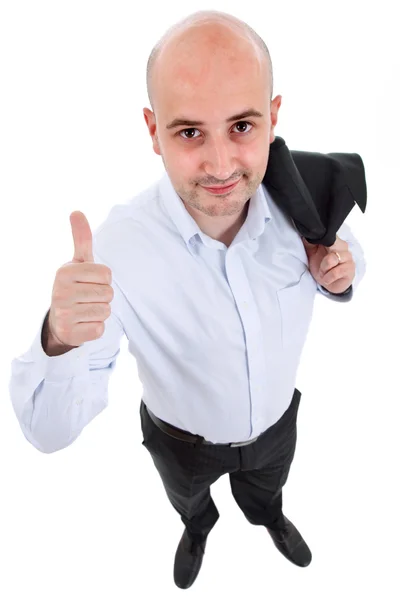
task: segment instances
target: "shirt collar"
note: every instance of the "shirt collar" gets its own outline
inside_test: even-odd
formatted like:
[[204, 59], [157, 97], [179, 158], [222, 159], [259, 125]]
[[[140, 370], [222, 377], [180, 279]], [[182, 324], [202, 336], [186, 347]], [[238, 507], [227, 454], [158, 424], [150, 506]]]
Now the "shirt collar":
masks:
[[[185, 242], [189, 250], [193, 253], [192, 245], [196, 243], [199, 239], [208, 246], [215, 246], [221, 244], [216, 240], [210, 240], [209, 236], [206, 236], [194, 219], [186, 209], [184, 204], [180, 197], [175, 190], [167, 172], [166, 171], [159, 183], [160, 198], [169, 216], [177, 228]], [[266, 224], [272, 217], [268, 203], [269, 194], [265, 186], [261, 183], [251, 198], [246, 220], [242, 227], [244, 235], [248, 239], [254, 239], [262, 234]]]

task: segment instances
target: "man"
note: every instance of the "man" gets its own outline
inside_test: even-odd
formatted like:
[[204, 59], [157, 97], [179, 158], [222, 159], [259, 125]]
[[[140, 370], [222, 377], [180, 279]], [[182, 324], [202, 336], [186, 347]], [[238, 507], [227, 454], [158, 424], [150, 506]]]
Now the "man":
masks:
[[246, 24], [225, 13], [203, 12], [192, 15], [168, 31], [148, 59], [148, 90], [153, 110], [143, 109], [155, 152], [161, 156], [166, 170], [164, 178], [126, 206], [115, 206], [92, 240], [89, 224], [81, 212], [70, 214], [75, 248], [74, 260], [62, 266], [56, 274], [51, 304], [28, 355], [14, 360], [10, 394], [24, 434], [41, 451], [52, 452], [73, 443], [83, 429], [107, 404], [108, 377], [114, 368], [122, 334], [128, 336], [130, 352], [135, 356], [144, 391], [140, 410], [144, 444], [161, 476], [168, 498], [186, 526], [175, 555], [174, 578], [177, 587], [190, 588], [200, 571], [208, 535], [220, 516], [210, 494], [210, 487], [221, 475], [229, 473], [233, 496], [249, 522], [266, 528], [280, 552], [297, 566], [308, 566], [312, 553], [297, 529], [282, 512], [282, 491], [295, 453], [297, 412], [301, 395], [295, 387], [296, 372], [311, 318], [315, 293], [324, 289], [330, 298], [356, 287], [366, 270], [361, 248], [345, 224], [331, 248], [306, 243], [261, 184], [268, 162], [269, 148], [274, 139], [281, 96], [272, 99], [272, 69], [266, 46]]

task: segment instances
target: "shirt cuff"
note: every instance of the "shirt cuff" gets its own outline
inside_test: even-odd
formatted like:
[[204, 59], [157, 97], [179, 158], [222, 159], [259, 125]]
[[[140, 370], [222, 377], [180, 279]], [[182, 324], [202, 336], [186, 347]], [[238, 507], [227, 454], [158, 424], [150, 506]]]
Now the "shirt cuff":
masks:
[[319, 284], [317, 284], [317, 287], [320, 292], [324, 295], [335, 301], [342, 302], [347, 302], [351, 300], [353, 296], [353, 285], [351, 284], [344, 292], [340, 293], [335, 293], [331, 292]]
[[89, 369], [89, 351], [87, 345], [84, 344], [78, 347], [74, 348], [63, 354], [55, 356], [48, 356], [45, 352], [42, 345], [42, 330], [44, 322], [48, 312], [48, 309], [42, 320], [42, 324], [38, 331], [33, 343], [30, 349], [30, 353], [32, 361], [41, 366], [42, 372], [45, 379], [49, 381], [62, 381], [66, 379], [82, 375], [86, 375]]

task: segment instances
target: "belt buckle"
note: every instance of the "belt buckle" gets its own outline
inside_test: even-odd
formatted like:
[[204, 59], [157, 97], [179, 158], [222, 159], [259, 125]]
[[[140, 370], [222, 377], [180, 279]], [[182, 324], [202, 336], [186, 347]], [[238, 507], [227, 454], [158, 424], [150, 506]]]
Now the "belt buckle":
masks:
[[231, 447], [238, 447], [248, 445], [252, 443], [258, 439], [258, 436], [254, 438], [245, 442], [233, 443], [230, 444]]

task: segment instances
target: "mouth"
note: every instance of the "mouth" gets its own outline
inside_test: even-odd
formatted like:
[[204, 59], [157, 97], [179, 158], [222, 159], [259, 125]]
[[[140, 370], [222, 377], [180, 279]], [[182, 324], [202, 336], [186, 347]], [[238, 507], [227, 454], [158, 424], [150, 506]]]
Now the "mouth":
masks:
[[221, 187], [210, 187], [200, 186], [208, 192], [214, 195], [219, 195], [228, 193], [234, 189], [237, 185], [241, 179], [241, 178], [229, 186]]

